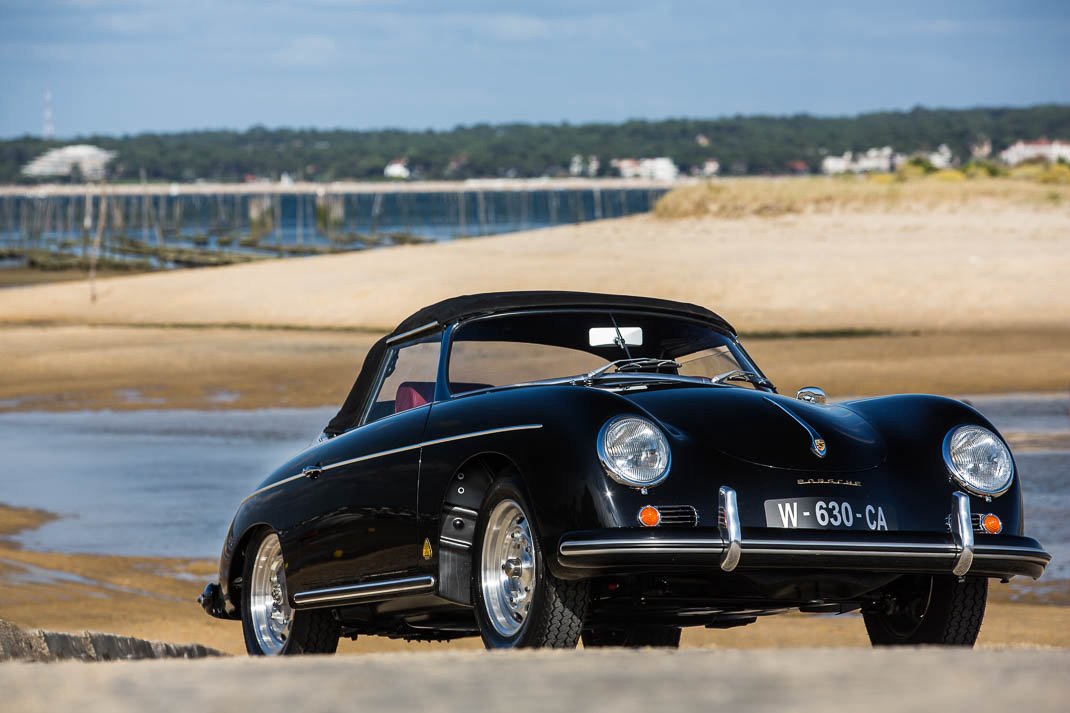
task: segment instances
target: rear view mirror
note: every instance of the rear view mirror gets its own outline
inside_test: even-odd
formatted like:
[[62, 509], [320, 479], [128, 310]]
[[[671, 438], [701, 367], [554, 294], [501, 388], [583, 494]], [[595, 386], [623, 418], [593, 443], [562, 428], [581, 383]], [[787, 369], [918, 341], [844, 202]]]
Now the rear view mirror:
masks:
[[589, 329], [589, 343], [591, 347], [608, 346], [643, 346], [643, 330], [639, 327], [594, 327]]
[[796, 395], [796, 399], [813, 404], [826, 404], [828, 400], [826, 393], [821, 388], [814, 386], [806, 386], [799, 390]]

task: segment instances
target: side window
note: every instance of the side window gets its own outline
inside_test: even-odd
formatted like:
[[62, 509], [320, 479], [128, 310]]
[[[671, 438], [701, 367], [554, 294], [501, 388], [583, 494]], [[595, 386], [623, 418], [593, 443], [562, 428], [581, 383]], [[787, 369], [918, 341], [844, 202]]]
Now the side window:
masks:
[[439, 336], [435, 335], [423, 341], [391, 349], [386, 356], [386, 369], [379, 389], [374, 398], [364, 422], [371, 423], [385, 417], [430, 403], [434, 397], [439, 355], [441, 342]]

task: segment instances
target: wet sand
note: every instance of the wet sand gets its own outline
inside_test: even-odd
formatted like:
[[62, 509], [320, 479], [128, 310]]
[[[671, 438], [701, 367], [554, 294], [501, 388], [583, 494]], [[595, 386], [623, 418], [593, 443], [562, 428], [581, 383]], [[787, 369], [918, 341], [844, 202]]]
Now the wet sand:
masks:
[[[262, 329], [41, 326], [0, 328], [0, 411], [187, 408], [202, 409], [337, 406], [344, 400], [376, 333]], [[803, 385], [820, 385], [833, 397], [911, 392], [946, 394], [1063, 391], [1070, 387], [1070, 327], [1058, 328], [858, 336], [795, 338], [743, 338], [746, 348], [783, 393], [792, 393]]]

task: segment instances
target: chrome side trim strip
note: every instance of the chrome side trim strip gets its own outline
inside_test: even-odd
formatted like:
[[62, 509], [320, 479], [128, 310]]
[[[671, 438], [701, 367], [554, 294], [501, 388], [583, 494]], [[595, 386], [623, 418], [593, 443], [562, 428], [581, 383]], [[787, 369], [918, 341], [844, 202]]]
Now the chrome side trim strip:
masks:
[[244, 498], [239, 505], [239, 508], [255, 496], [304, 477], [304, 473], [300, 473], [281, 480], [254, 491]]
[[741, 558], [742, 540], [736, 493], [731, 487], [721, 486], [718, 493], [719, 505], [718, 525], [725, 547], [721, 557], [720, 566], [723, 571], [730, 572], [736, 568]]
[[431, 575], [385, 580], [306, 591], [295, 594], [293, 598], [296, 608], [332, 606], [348, 603], [358, 603], [408, 594], [414, 594], [434, 590], [436, 579]]
[[[515, 426], [503, 427], [474, 432], [436, 439], [398, 448], [362, 456], [322, 466], [319, 470], [321, 475], [333, 469], [368, 460], [388, 456], [435, 445], [472, 438], [516, 431], [539, 429], [543, 427], [542, 424], [525, 424]], [[251, 493], [243, 499], [239, 506], [256, 496], [262, 493], [281, 486], [292, 481], [305, 477], [305, 473], [298, 473], [294, 475], [268, 485]]]
[[527, 424], [523, 425], [496, 428], [436, 439], [350, 459], [333, 463], [322, 467], [323, 472], [337, 468], [376, 458], [392, 455], [408, 451], [455, 441], [514, 431], [537, 429], [542, 428], [542, 424]]
[[433, 321], [389, 338], [387, 339], [386, 344], [390, 345], [404, 340], [427, 331], [430, 331], [441, 326], [437, 321]]
[[952, 533], [956, 546], [960, 549], [951, 572], [956, 576], [961, 577], [967, 573], [972, 565], [974, 556], [974, 536], [969, 498], [965, 493], [955, 492], [952, 496]]

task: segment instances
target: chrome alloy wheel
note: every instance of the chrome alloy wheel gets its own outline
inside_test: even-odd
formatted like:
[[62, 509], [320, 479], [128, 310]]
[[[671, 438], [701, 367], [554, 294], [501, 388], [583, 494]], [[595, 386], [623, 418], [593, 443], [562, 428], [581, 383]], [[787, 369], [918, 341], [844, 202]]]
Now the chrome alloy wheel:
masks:
[[510, 638], [521, 629], [530, 612], [536, 579], [535, 547], [527, 518], [519, 504], [513, 500], [507, 499], [498, 503], [489, 515], [484, 533], [481, 560], [481, 578], [482, 594], [488, 618], [499, 635]]
[[290, 635], [293, 617], [288, 598], [281, 545], [277, 536], [273, 533], [263, 539], [256, 554], [251, 576], [249, 606], [254, 635], [264, 655], [277, 655], [282, 652]]

